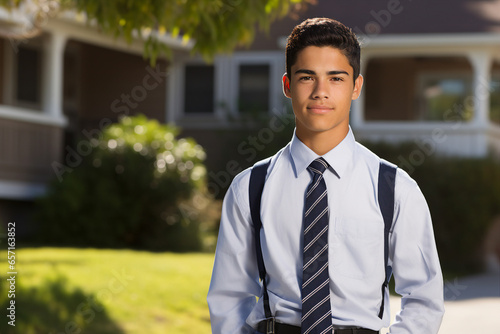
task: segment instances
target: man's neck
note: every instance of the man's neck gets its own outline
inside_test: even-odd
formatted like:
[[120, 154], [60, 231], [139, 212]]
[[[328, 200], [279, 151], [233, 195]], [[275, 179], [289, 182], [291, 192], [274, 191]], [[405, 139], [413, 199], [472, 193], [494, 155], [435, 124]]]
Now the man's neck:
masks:
[[297, 130], [296, 133], [297, 137], [309, 148], [318, 155], [322, 156], [329, 152], [342, 142], [347, 135], [349, 131], [348, 125], [345, 129], [338, 129], [336, 128], [329, 131], [319, 132], [313, 132], [301, 133]]

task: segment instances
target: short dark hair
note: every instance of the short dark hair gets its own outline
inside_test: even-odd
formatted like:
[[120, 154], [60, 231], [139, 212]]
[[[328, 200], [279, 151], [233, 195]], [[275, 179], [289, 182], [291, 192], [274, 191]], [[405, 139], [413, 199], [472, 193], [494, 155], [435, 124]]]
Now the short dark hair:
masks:
[[309, 46], [313, 46], [322, 47], [327, 46], [336, 48], [346, 56], [353, 70], [353, 77], [355, 81], [359, 75], [360, 69], [360, 46], [356, 36], [351, 29], [340, 22], [329, 18], [314, 18], [307, 19], [295, 27], [288, 37], [286, 48], [286, 69], [288, 78], [291, 78], [291, 68], [296, 62], [298, 53], [305, 48]]

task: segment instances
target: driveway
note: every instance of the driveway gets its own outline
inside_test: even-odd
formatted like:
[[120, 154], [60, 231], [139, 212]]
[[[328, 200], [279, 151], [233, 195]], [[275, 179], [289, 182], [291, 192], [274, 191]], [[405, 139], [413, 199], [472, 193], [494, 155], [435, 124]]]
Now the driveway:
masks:
[[[488, 273], [484, 274], [445, 281], [444, 290], [446, 312], [440, 329], [439, 334], [463, 334], [478, 333], [491, 334], [500, 333], [500, 273]], [[390, 301], [391, 307], [391, 318], [394, 319], [395, 315], [400, 309], [400, 298], [396, 297], [391, 297]], [[388, 333], [384, 329], [381, 333]]]

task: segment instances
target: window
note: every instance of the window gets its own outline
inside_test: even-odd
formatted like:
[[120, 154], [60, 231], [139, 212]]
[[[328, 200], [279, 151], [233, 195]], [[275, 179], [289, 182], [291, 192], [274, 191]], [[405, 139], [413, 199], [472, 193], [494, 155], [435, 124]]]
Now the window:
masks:
[[445, 121], [452, 109], [454, 119], [459, 119], [463, 121], [468, 121], [472, 119], [473, 113], [473, 108], [470, 103], [466, 103], [466, 98], [472, 94], [472, 81], [469, 75], [457, 75], [435, 74], [422, 76], [421, 89], [421, 99], [422, 105], [420, 119], [427, 121]]
[[284, 103], [280, 79], [283, 73], [284, 65], [284, 58], [281, 51], [274, 52], [235, 52], [234, 54], [216, 56], [212, 64], [207, 64], [200, 58], [187, 59], [173, 64], [171, 68], [168, 83], [167, 120], [177, 122], [185, 128], [212, 128], [232, 126], [237, 123], [247, 125], [246, 120], [253, 120], [277, 111], [282, 110]]
[[239, 65], [239, 81], [238, 104], [238, 108], [241, 113], [254, 113], [267, 112], [269, 109], [269, 97], [270, 87], [269, 83], [270, 69], [270, 65]]
[[41, 100], [41, 93], [40, 91], [41, 87], [40, 83], [41, 77], [41, 51], [35, 48], [19, 47], [17, 55], [17, 66], [16, 73], [17, 77], [16, 88], [16, 100], [20, 103], [32, 104], [35, 105], [40, 104]]
[[214, 66], [204, 65], [186, 65], [184, 76], [185, 80], [184, 85], [184, 112], [187, 114], [209, 114], [214, 112]]
[[[468, 121], [472, 119], [474, 110], [470, 102], [466, 98], [473, 96], [472, 85], [472, 76], [467, 74], [457, 75], [434, 74], [424, 76], [422, 80], [422, 109], [421, 120], [442, 121], [449, 115], [451, 109], [453, 119], [456, 121], [457, 117], [463, 121]], [[497, 71], [492, 74], [490, 86], [490, 120], [500, 125], [500, 72]]]
[[43, 37], [32, 38], [15, 45], [7, 45], [4, 41], [4, 50], [3, 54], [4, 58], [4, 76], [5, 84], [3, 87], [3, 103], [9, 105], [17, 106], [27, 108], [34, 110], [41, 110], [42, 98], [42, 70], [43, 50], [42, 52]]

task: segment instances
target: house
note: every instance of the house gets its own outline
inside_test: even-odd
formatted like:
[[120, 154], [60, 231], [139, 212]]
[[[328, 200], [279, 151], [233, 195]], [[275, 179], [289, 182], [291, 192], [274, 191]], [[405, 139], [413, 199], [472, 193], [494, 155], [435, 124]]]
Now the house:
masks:
[[[258, 113], [264, 113], [279, 118], [287, 103], [281, 92], [281, 77], [285, 70], [284, 51], [287, 36], [295, 25], [307, 17], [328, 16], [339, 20], [354, 29], [362, 44], [362, 67], [365, 83], [361, 97], [353, 103], [351, 124], [357, 138], [362, 140], [415, 141], [422, 150], [406, 159], [416, 165], [424, 155], [441, 154], [480, 157], [491, 151], [500, 154], [500, 1], [446, 0], [441, 1], [381, 0], [331, 1], [321, 0], [315, 5], [307, 5], [294, 17], [287, 17], [273, 24], [269, 33], [258, 33], [253, 44], [247, 48], [241, 48], [228, 55], [218, 55], [211, 64], [189, 54], [190, 46], [167, 36], [164, 40], [175, 50], [172, 59], [159, 61], [155, 69], [142, 59], [142, 47], [137, 41], [130, 45], [103, 35], [74, 13], [66, 13], [50, 19], [41, 28], [42, 32], [38, 37], [17, 41], [0, 38], [0, 204], [0, 214], [9, 217], [8, 211], [15, 203], [32, 199], [43, 192], [48, 180], [61, 177], [79, 164], [79, 160], [91, 150], [92, 138], [99, 136], [100, 130], [120, 115], [141, 112], [160, 121], [178, 124], [207, 149], [209, 159], [218, 160], [220, 139], [214, 133], [219, 130], [239, 132], [239, 128], [232, 120]], [[11, 22], [9, 14], [0, 10], [0, 22]], [[239, 168], [225, 166], [230, 175]], [[83, 136], [86, 140], [77, 144], [74, 138]], [[276, 126], [268, 129], [271, 134], [280, 128]]]
[[[476, 157], [486, 156], [490, 151], [500, 153], [500, 1], [445, 0], [441, 1], [419, 0], [350, 1], [344, 0], [328, 1], [324, 0], [306, 7], [297, 18], [286, 18], [273, 24], [268, 34], [259, 34], [250, 48], [237, 50], [229, 56], [218, 56], [213, 64], [203, 64], [195, 59], [184, 59], [174, 63], [171, 80], [182, 83], [169, 96], [169, 120], [180, 124], [196, 137], [224, 125], [224, 117], [243, 114], [254, 109], [272, 113], [281, 111], [283, 104], [280, 78], [285, 70], [283, 55], [287, 36], [295, 25], [308, 17], [332, 17], [351, 27], [358, 36], [362, 45], [362, 75], [366, 78], [361, 97], [352, 106], [351, 125], [358, 139], [390, 142], [415, 141], [422, 149], [421, 154], [443, 154]], [[190, 93], [204, 91], [195, 101], [201, 107], [197, 108], [189, 101]], [[199, 74], [196, 84], [191, 82], [194, 71]]]
[[[24, 213], [30, 210], [32, 200], [45, 192], [48, 182], [54, 179], [60, 180], [80, 164], [82, 158], [91, 152], [93, 138], [98, 138], [103, 127], [117, 120], [119, 116], [135, 113], [143, 113], [162, 122], [166, 121], [168, 62], [160, 59], [154, 68], [143, 57], [143, 44], [137, 41], [130, 43], [104, 35], [91, 25], [87, 24], [84, 17], [71, 12], [62, 13], [44, 22], [36, 36], [32, 37], [32, 29], [19, 12], [12, 13], [0, 8], [0, 29], [7, 27], [11, 31], [16, 29], [30, 38], [0, 38], [0, 218], [4, 222], [18, 219], [25, 222], [31, 220]], [[168, 44], [174, 51], [188, 55], [191, 45], [164, 35], [163, 42]], [[77, 138], [85, 138], [78, 143]]]

